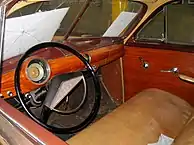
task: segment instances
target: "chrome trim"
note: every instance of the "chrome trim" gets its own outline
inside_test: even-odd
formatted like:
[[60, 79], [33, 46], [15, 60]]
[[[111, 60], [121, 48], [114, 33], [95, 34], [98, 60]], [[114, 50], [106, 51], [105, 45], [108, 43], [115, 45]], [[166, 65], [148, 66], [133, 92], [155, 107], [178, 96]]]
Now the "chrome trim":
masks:
[[[32, 59], [28, 64], [28, 65], [26, 69], [26, 75], [28, 79], [34, 83], [39, 84], [43, 84], [47, 82], [50, 77], [51, 73], [51, 70], [49, 65], [46, 60], [45, 60], [41, 58], [34, 58], [36, 59]], [[39, 76], [36, 78], [32, 78], [30, 75], [28, 71], [29, 67], [35, 67], [37, 68], [39, 72]], [[43, 66], [40, 65], [42, 64]]]
[[15, 124], [13, 125], [15, 125], [23, 131], [30, 137], [36, 141], [37, 141], [42, 145], [47, 145], [43, 142], [36, 136], [28, 130], [18, 122], [10, 116], [7, 114], [0, 108], [0, 111], [2, 114], [4, 116], [9, 120]]
[[7, 91], [7, 95], [11, 97], [13, 96], [13, 93], [11, 91]]
[[[0, 8], [0, 34], [1, 32], [0, 37], [0, 67], [2, 67], [3, 52], [4, 48], [4, 43], [5, 29], [5, 23], [6, 19], [5, 21], [6, 13], [6, 6], [5, 5], [1, 5]], [[1, 75], [2, 74], [2, 70], [0, 70]], [[3, 2], [5, 2], [4, 0]]]

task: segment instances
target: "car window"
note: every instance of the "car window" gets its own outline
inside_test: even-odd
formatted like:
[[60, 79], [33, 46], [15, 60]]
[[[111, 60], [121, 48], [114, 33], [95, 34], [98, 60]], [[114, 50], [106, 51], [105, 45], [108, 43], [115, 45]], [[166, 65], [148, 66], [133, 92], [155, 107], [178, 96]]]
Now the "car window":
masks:
[[[71, 35], [76, 36], [103, 36], [103, 35], [117, 17], [123, 11], [138, 14], [140, 13], [143, 6], [139, 3], [130, 1], [121, 1], [120, 3], [116, 0], [93, 0], [90, 5], [89, 7], [75, 28]], [[54, 0], [47, 2], [43, 2], [30, 5], [19, 10], [10, 15], [9, 18], [14, 17], [21, 16], [34, 13], [40, 11], [52, 10], [53, 9], [66, 7], [70, 7], [70, 8], [67, 14], [62, 22], [60, 27], [57, 32], [56, 35], [61, 36], [63, 36], [67, 31], [70, 26], [83, 5], [84, 5], [85, 0]], [[123, 29], [126, 30], [128, 29]]]
[[189, 4], [187, 3], [183, 3], [185, 4], [175, 5], [171, 5], [167, 6], [167, 27], [167, 41], [170, 43], [181, 43], [190, 44], [194, 44], [194, 5]]
[[141, 40], [157, 40], [162, 41], [164, 38], [165, 29], [164, 24], [164, 19], [165, 19], [164, 15], [164, 11], [163, 10], [161, 11], [148, 22], [149, 23], [145, 25], [141, 30], [142, 31], [139, 31], [136, 37], [136, 39]]
[[179, 4], [170, 4], [166, 6], [152, 19], [136, 34], [136, 40], [139, 41], [145, 41], [149, 42], [158, 41], [166, 43], [179, 44], [188, 44], [193, 45], [194, 43], [194, 28], [193, 30], [194, 22], [194, 5], [191, 1], [183, 2]]

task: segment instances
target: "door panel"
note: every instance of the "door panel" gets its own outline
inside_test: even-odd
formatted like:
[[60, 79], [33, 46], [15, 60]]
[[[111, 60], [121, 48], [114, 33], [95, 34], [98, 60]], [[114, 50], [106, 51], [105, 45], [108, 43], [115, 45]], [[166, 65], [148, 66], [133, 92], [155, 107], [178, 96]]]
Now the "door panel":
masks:
[[[176, 95], [186, 100], [191, 104], [194, 105], [194, 84], [193, 84], [180, 80], [176, 74], [164, 72], [161, 72], [161, 70], [168, 70], [177, 66], [180, 72], [181, 73], [194, 78], [194, 53], [183, 52], [170, 50], [166, 50], [155, 48], [156, 49], [150, 48], [146, 48], [125, 46], [125, 55], [123, 58], [124, 75], [125, 89], [125, 100], [127, 100], [133, 96], [137, 93], [145, 89], [150, 88], [158, 88], [167, 91]], [[149, 63], [149, 68], [145, 69], [142, 65], [142, 62], [140, 61], [140, 57]]]

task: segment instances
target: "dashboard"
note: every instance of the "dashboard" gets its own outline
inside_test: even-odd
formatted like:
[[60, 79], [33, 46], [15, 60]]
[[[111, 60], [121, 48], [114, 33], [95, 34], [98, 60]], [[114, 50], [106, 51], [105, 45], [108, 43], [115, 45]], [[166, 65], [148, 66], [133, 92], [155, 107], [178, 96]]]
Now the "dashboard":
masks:
[[[80, 62], [77, 57], [65, 51], [61, 50], [57, 48], [49, 49], [45, 48], [40, 50], [36, 52], [31, 56], [26, 59], [22, 67], [21, 74], [21, 82], [22, 82], [21, 86], [23, 93], [26, 93], [36, 89], [42, 86], [52, 78], [63, 73], [67, 73], [79, 71], [84, 69], [84, 64]], [[124, 50], [122, 42], [120, 38], [84, 38], [82, 39], [74, 39], [63, 43], [72, 48], [73, 48], [79, 52], [88, 60], [91, 65], [95, 68], [105, 65], [121, 57], [124, 55]], [[1, 88], [1, 92], [0, 97], [6, 99], [12, 97], [16, 95], [14, 87], [14, 74], [16, 66], [18, 61], [21, 56], [17, 56], [5, 61], [3, 64], [3, 72]]]

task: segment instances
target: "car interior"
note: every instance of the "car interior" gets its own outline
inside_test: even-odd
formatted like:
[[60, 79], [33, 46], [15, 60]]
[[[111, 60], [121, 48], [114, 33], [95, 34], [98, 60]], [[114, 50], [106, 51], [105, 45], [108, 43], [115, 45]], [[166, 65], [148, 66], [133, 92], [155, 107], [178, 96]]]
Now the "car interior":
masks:
[[[40, 138], [49, 141], [45, 144], [53, 144], [56, 136], [56, 144], [82, 145], [194, 145], [194, 101], [193, 97], [194, 91], [194, 53], [193, 42], [194, 30], [192, 29], [194, 8], [192, 1], [155, 0], [149, 0], [123, 1], [119, 3], [115, 0], [108, 1], [98, 0], [94, 2], [87, 0], [81, 4], [52, 2], [45, 1], [33, 6], [11, 14], [6, 17], [11, 18], [21, 15], [21, 16], [36, 12], [41, 8], [45, 10], [70, 6], [69, 12], [62, 22], [60, 27], [53, 38], [52, 42], [44, 42], [36, 45], [30, 48], [24, 54], [13, 57], [3, 61], [2, 66], [0, 112], [0, 144], [4, 145], [18, 143], [22, 140], [22, 144], [41, 144]], [[16, 124], [18, 117], [14, 118], [12, 111], [6, 111], [10, 106], [18, 116], [24, 116], [23, 122], [19, 124], [29, 128], [21, 133], [27, 134], [27, 139], [13, 128], [13, 133], [10, 129], [10, 124], [6, 124], [5, 118], [10, 120], [8, 112], [12, 118], [12, 126], [22, 129]], [[28, 126], [28, 121], [33, 122], [31, 127]], [[33, 125], [40, 126], [34, 131]], [[34, 137], [30, 132], [34, 132]], [[40, 132], [35, 136], [35, 132]], [[44, 133], [51, 137], [49, 138]]]

